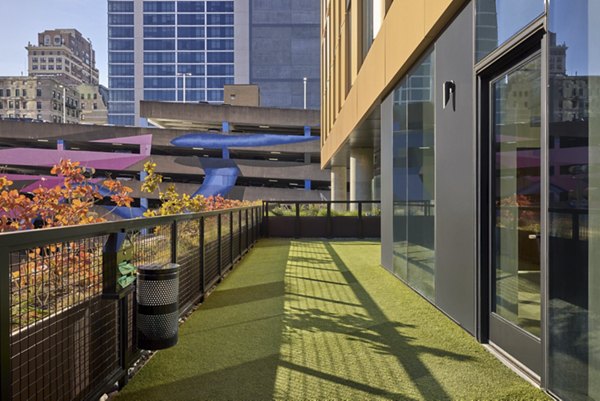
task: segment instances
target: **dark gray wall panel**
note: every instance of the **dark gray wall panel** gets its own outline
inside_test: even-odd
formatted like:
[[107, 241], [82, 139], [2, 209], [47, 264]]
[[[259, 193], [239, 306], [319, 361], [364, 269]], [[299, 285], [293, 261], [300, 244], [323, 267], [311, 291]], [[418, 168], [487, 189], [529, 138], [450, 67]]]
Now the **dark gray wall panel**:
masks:
[[[473, 125], [474, 108], [473, 103], [473, 49], [472, 45], [473, 17], [472, 5], [468, 5], [451, 24], [436, 43], [436, 219], [436, 255], [435, 304], [470, 332], [474, 334], [476, 326], [476, 169], [475, 135]], [[455, 110], [450, 102], [444, 110], [442, 102], [443, 82], [453, 80], [456, 84]]]

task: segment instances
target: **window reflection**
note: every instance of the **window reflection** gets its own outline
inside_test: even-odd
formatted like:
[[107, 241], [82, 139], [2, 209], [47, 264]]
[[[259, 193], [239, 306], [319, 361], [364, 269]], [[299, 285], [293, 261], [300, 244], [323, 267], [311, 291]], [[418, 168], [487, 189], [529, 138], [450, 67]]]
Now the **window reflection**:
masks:
[[538, 236], [540, 232], [540, 102], [540, 85], [541, 69], [540, 56], [537, 55], [514, 70], [500, 77], [492, 83], [494, 103], [494, 179], [495, 215], [494, 238], [495, 259], [494, 264], [494, 298], [493, 311], [523, 329], [536, 336], [540, 336], [541, 299], [540, 294], [540, 252]]
[[480, 60], [495, 49], [504, 43], [511, 37], [529, 24], [543, 13], [545, 8], [544, 0], [476, 0], [476, 61]]
[[435, 265], [434, 242], [434, 114], [433, 68], [434, 53], [431, 52], [411, 71], [394, 92], [393, 127], [394, 157], [393, 161], [394, 215], [394, 273], [405, 280], [418, 291], [430, 299], [434, 298], [434, 277]]
[[598, 45], [600, 38], [600, 28], [595, 20], [600, 13], [600, 3], [596, 0], [583, 1], [555, 0], [549, 3], [549, 99], [550, 103], [549, 128], [550, 139], [549, 246], [549, 320], [550, 331], [549, 364], [550, 369], [549, 388], [564, 399], [593, 400], [600, 399], [600, 358], [598, 351], [600, 344], [600, 278], [596, 264], [600, 261], [600, 52]]

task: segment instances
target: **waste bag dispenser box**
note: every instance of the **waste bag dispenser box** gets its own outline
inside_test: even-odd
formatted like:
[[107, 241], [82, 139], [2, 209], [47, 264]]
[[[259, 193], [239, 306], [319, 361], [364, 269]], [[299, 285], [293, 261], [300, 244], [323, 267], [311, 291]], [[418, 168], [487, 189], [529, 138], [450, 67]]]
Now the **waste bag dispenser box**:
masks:
[[162, 265], [139, 266], [137, 276], [137, 310], [138, 348], [148, 350], [156, 350], [168, 348], [176, 345], [178, 338], [179, 307], [178, 303], [179, 291], [179, 265], [172, 263]]

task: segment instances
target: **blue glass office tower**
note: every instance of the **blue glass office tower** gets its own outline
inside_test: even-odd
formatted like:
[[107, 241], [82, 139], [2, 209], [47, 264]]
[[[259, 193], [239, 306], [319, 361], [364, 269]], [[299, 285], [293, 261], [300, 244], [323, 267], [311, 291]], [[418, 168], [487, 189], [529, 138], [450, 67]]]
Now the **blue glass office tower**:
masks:
[[108, 0], [109, 74], [110, 99], [109, 104], [109, 123], [117, 125], [140, 125], [139, 100], [223, 102], [223, 85], [234, 83], [234, 1], [223, 0], [215, 1], [146, 1]]
[[143, 0], [108, 0], [109, 74], [110, 99], [109, 106], [109, 122], [118, 125], [143, 125], [139, 118], [139, 100], [206, 102], [218, 103], [223, 101], [223, 86], [227, 84], [255, 84], [259, 86], [262, 107], [302, 108], [304, 101], [304, 78], [307, 78], [306, 93], [307, 109], [318, 109], [320, 105], [319, 83], [320, 77], [320, 21], [320, 0], [284, 1], [242, 0], [157, 1]]

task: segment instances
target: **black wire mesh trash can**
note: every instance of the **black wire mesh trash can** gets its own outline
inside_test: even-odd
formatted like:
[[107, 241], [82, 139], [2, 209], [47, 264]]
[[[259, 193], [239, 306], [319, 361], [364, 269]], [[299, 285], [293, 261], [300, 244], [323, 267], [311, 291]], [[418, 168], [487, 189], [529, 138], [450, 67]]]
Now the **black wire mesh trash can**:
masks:
[[158, 350], [168, 348], [176, 345], [178, 338], [179, 307], [178, 303], [179, 293], [179, 264], [170, 263], [163, 265], [151, 265], [139, 267], [137, 275], [137, 306], [138, 348], [148, 350]]

